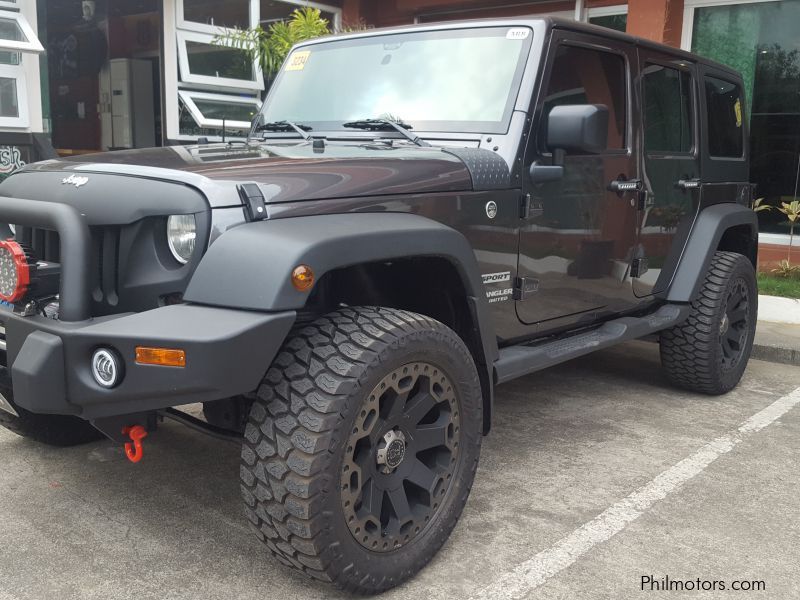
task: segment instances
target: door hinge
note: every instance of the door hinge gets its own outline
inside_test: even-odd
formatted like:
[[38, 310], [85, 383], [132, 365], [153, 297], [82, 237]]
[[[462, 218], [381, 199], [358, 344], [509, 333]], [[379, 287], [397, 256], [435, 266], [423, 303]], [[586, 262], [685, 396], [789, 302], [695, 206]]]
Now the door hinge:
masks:
[[637, 192], [637, 206], [638, 210], [644, 210], [649, 208], [651, 196], [647, 190], [643, 189]]
[[639, 278], [647, 272], [649, 268], [648, 259], [644, 257], [639, 257], [641, 258], [636, 258], [632, 261], [630, 271], [630, 276], [633, 278]]
[[522, 193], [520, 199], [520, 218], [527, 219], [529, 216], [531, 200], [531, 193]]
[[524, 301], [539, 290], [540, 280], [536, 278], [526, 277], [518, 277], [514, 279], [513, 299], [519, 301]]

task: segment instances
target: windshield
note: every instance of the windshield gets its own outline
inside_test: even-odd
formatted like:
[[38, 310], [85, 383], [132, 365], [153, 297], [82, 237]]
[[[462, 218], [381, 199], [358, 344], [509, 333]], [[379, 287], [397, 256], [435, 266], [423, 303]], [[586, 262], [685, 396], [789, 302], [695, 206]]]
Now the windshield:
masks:
[[316, 131], [341, 129], [343, 123], [357, 120], [387, 118], [410, 126], [419, 131], [471, 132], [500, 133], [506, 132], [533, 33], [526, 27], [490, 27], [481, 28], [416, 32], [339, 40], [310, 45], [297, 49], [290, 55], [275, 82], [262, 111], [261, 123], [287, 120], [310, 126]]

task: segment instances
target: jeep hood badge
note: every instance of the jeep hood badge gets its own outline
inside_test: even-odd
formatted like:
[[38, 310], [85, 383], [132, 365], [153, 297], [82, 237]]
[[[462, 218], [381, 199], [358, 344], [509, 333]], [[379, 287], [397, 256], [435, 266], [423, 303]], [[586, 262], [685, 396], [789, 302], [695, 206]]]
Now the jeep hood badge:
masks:
[[61, 184], [67, 184], [74, 185], [77, 189], [89, 182], [89, 178], [84, 176], [77, 176], [73, 174], [61, 180]]

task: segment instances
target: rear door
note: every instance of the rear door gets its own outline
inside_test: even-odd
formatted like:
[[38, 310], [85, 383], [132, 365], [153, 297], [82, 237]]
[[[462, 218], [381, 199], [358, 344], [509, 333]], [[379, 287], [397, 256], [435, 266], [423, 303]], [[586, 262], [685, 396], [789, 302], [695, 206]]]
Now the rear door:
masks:
[[526, 174], [532, 163], [552, 165], [553, 157], [546, 144], [546, 125], [549, 112], [557, 105], [600, 104], [609, 108], [608, 149], [598, 154], [567, 153], [564, 162], [564, 174], [561, 180], [534, 185], [526, 179], [524, 191], [531, 196], [531, 210], [521, 229], [519, 267], [518, 271], [523, 287], [517, 302], [517, 315], [523, 323], [539, 323], [542, 330], [572, 326], [576, 323], [588, 323], [605, 314], [628, 310], [638, 303], [629, 280], [629, 267], [636, 240], [637, 208], [633, 193], [610, 191], [609, 186], [613, 180], [637, 180], [639, 176], [631, 124], [632, 110], [631, 71], [636, 65], [635, 48], [629, 44], [599, 37], [556, 30], [553, 34], [524, 161]]
[[639, 48], [639, 74], [635, 83], [641, 102], [641, 116], [642, 176], [645, 193], [640, 219], [639, 239], [637, 255], [646, 267], [638, 278], [633, 279], [633, 289], [638, 297], [645, 297], [666, 289], [696, 214], [701, 185], [700, 178], [698, 122], [698, 86], [696, 66], [684, 60], [644, 48]]

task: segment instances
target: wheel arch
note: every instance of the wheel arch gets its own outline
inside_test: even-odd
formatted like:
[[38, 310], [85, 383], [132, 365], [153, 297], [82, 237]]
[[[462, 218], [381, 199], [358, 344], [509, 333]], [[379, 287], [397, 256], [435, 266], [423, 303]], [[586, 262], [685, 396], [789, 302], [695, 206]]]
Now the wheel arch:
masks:
[[737, 252], [747, 257], [756, 269], [757, 263], [758, 235], [757, 218], [755, 212], [743, 205], [731, 203], [712, 205], [698, 214], [687, 241], [671, 284], [664, 297], [669, 302], [690, 303], [698, 293], [714, 254], [718, 250]]
[[[260, 221], [231, 229], [216, 240], [201, 261], [183, 297], [188, 302], [260, 311], [297, 310], [300, 318], [309, 318], [343, 304], [354, 306], [372, 304], [413, 311], [437, 319], [455, 331], [469, 348], [478, 369], [484, 400], [484, 430], [490, 427], [493, 398], [492, 369], [498, 350], [478, 265], [473, 249], [461, 232], [422, 216], [403, 213], [348, 213], [337, 215], [319, 215]], [[290, 273], [299, 264], [307, 264], [314, 272], [316, 281], [311, 293], [298, 292], [291, 284]]]

